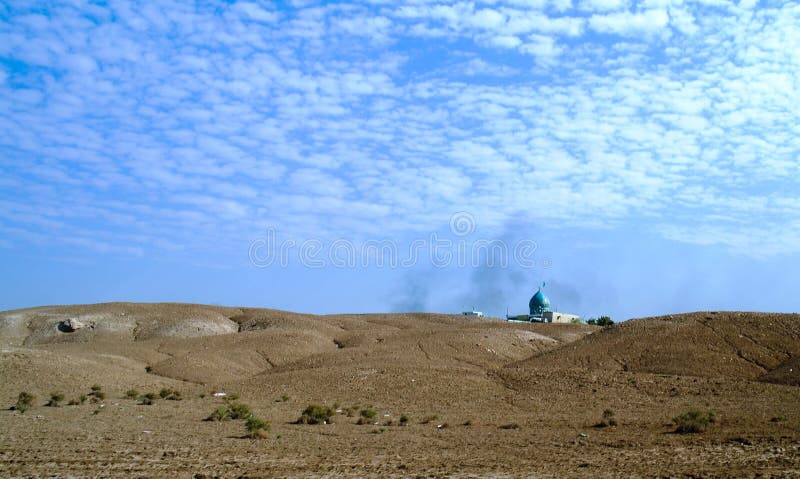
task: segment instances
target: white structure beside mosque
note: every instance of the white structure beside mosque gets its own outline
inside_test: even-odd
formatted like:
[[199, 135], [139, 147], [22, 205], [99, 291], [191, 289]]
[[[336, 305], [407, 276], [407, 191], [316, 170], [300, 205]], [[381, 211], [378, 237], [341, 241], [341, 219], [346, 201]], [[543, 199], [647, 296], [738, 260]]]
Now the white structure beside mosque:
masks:
[[543, 284], [531, 298], [529, 302], [529, 314], [512, 316], [506, 315], [507, 321], [522, 322], [561, 323], [571, 323], [580, 321], [580, 317], [577, 315], [558, 312], [551, 309], [550, 301], [542, 291]]

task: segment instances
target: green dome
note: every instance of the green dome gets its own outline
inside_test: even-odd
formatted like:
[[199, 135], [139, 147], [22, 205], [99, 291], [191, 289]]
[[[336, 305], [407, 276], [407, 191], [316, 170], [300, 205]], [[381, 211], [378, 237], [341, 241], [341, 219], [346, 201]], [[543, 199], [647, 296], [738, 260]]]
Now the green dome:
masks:
[[529, 303], [530, 315], [535, 316], [539, 316], [546, 311], [550, 311], [550, 301], [542, 292], [540, 288], [532, 297]]

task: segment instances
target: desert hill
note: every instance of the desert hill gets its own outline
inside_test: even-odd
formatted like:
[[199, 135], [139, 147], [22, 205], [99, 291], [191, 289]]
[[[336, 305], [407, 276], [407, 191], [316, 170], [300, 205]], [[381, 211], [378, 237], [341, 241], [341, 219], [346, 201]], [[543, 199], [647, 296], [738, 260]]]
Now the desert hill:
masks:
[[[91, 305], [52, 306], [0, 312], [0, 406], [14, 404], [20, 390], [32, 393], [37, 399], [28, 413], [0, 410], [0, 477], [102, 476], [107, 477], [484, 477], [748, 477], [800, 477], [800, 387], [796, 387], [800, 331], [796, 315], [741, 313], [698, 313], [632, 320], [606, 328], [575, 324], [521, 324], [489, 319], [427, 313], [314, 315], [267, 309], [177, 304], [112, 303]], [[238, 393], [257, 415], [273, 423], [269, 438], [259, 441], [244, 439], [242, 421], [206, 422], [202, 420], [226, 402], [211, 392]], [[671, 418], [691, 408], [716, 411], [718, 421], [700, 436], [672, 435]], [[54, 390], [75, 399], [96, 383], [107, 394], [102, 403], [44, 408], [43, 403]], [[293, 424], [308, 404], [329, 405], [340, 411], [330, 424], [318, 426]], [[126, 397], [126, 391], [156, 392], [163, 388], [181, 390], [183, 401], [157, 400], [152, 406]], [[604, 410], [614, 411], [617, 427], [594, 429]], [[366, 407], [377, 414], [363, 426], [355, 422]], [[412, 419], [398, 427], [401, 416]]]
[[629, 371], [672, 375], [753, 379], [763, 378], [770, 381], [791, 384], [800, 384], [800, 371], [795, 367], [800, 351], [800, 315], [733, 312], [698, 312], [692, 313], [630, 320], [581, 339], [564, 348], [547, 352], [525, 360], [510, 367], [535, 368], [550, 366]]

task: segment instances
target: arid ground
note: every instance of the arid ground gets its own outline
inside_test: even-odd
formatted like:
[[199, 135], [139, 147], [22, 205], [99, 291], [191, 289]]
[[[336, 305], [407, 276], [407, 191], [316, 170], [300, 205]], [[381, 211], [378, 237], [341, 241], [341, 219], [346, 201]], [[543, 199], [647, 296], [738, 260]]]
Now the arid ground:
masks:
[[[606, 328], [584, 325], [526, 324], [434, 314], [308, 315], [273, 310], [178, 304], [110, 304], [46, 307], [0, 312], [0, 477], [157, 477], [161, 478], [326, 477], [800, 477], [800, 315], [708, 312], [631, 320]], [[243, 420], [203, 421], [216, 409], [231, 403], [246, 404], [272, 427], [265, 438], [247, 439]], [[677, 434], [673, 418], [693, 409], [714, 415], [704, 432]], [[338, 409], [330, 424], [293, 424], [310, 403]], [[23, 390], [35, 396], [28, 411], [10, 410]], [[44, 406], [53, 391], [65, 395], [60, 407]], [[179, 390], [182, 400], [163, 399], [157, 395], [163, 389]], [[152, 405], [141, 404], [145, 393], [157, 393]], [[359, 421], [362, 410], [377, 413]], [[93, 385], [100, 386], [99, 394], [91, 395]]]

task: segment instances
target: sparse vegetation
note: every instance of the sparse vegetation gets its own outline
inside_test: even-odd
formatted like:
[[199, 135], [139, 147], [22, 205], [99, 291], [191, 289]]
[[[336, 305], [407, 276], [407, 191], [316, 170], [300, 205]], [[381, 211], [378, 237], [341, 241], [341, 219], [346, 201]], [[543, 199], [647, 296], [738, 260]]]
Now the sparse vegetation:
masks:
[[239, 399], [240, 397], [241, 396], [237, 393], [231, 393], [224, 396], [224, 399], [227, 401], [235, 401]]
[[240, 403], [233, 403], [228, 406], [229, 413], [230, 419], [248, 419], [253, 415], [250, 406]]
[[712, 410], [705, 413], [701, 411], [692, 409], [682, 414], [677, 416], [672, 419], [676, 426], [675, 432], [681, 434], [704, 432], [710, 424], [715, 423], [715, 415]]
[[245, 424], [245, 429], [246, 427], [248, 437], [254, 439], [266, 437], [266, 433], [270, 430], [270, 424], [267, 422], [261, 419], [251, 415], [247, 420]]
[[520, 428], [520, 426], [516, 423], [507, 423], [509, 424], [505, 424], [498, 426], [500, 429], [509, 430], [516, 430]]
[[14, 409], [23, 413], [32, 407], [35, 397], [31, 394], [27, 392], [20, 392], [18, 395], [17, 401], [14, 406]]
[[125, 397], [129, 399], [137, 399], [139, 396], [139, 392], [135, 389], [128, 389], [130, 390], [126, 391]]
[[222, 421], [231, 419], [229, 414], [230, 410], [227, 406], [220, 406], [213, 411], [204, 421]]
[[153, 405], [155, 402], [157, 395], [154, 393], [147, 393], [139, 397], [139, 404], [142, 405]]
[[431, 415], [424, 417], [420, 423], [421, 424], [428, 424], [438, 419], [438, 416], [436, 415]]
[[65, 397], [62, 393], [58, 392], [51, 392], [50, 397], [48, 401], [44, 406], [51, 407], [59, 407], [63, 401]]
[[102, 390], [102, 386], [95, 384], [91, 388], [91, 392], [89, 392], [90, 402], [95, 403], [99, 403], [105, 399], [105, 394]]
[[410, 420], [410, 417], [404, 414], [402, 414], [399, 419], [399, 424], [402, 426], [404, 426], [408, 424]]
[[602, 414], [602, 417], [600, 421], [593, 426], [597, 428], [601, 428], [617, 426], [618, 423], [615, 417], [614, 411], [610, 409], [605, 409]]
[[317, 405], [310, 405], [305, 408], [300, 417], [296, 422], [299, 424], [326, 424], [331, 422], [331, 418], [335, 413], [333, 409], [329, 407]]
[[364, 409], [363, 408], [360, 412], [361, 417], [363, 417], [366, 419], [373, 419], [376, 417], [377, 413], [374, 409], [368, 408]]
[[159, 397], [163, 399], [172, 400], [182, 400], [182, 396], [180, 391], [174, 390], [170, 388], [162, 388], [159, 392]]
[[472, 421], [471, 420], [467, 420], [463, 423], [462, 424], [463, 426], [468, 427], [472, 425]]

